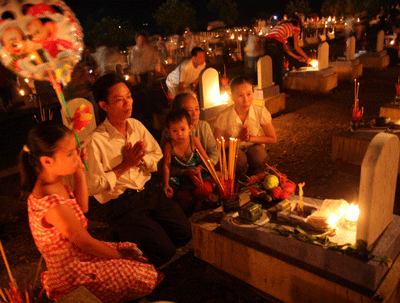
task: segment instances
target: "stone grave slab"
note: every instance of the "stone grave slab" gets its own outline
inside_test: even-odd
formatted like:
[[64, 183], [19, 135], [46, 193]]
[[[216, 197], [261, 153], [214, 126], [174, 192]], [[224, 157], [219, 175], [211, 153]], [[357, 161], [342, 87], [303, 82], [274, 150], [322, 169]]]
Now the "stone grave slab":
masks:
[[270, 113], [272, 115], [280, 112], [286, 109], [286, 103], [285, 94], [283, 93], [279, 93], [279, 94], [263, 99], [259, 99], [255, 98], [253, 99], [253, 103], [258, 105], [265, 106]]
[[386, 50], [380, 50], [382, 51], [370, 52], [360, 53], [355, 56], [360, 59], [360, 63], [364, 65], [363, 66], [364, 68], [377, 69], [381, 69], [386, 68], [389, 64], [390, 58]]
[[380, 111], [379, 116], [382, 117], [390, 117], [391, 121], [396, 121], [400, 119], [400, 108], [399, 104], [389, 103], [386, 104], [380, 107]]
[[371, 52], [359, 53], [359, 54], [358, 58], [362, 59], [362, 58], [379, 57], [385, 57], [387, 54], [387, 50], [381, 50], [383, 51], [375, 52]]
[[342, 61], [330, 61], [329, 63], [330, 67], [337, 67], [335, 66], [344, 67], [353, 67], [359, 65], [360, 63], [359, 59], [353, 59], [355, 60], [347, 61], [348, 60]]
[[376, 240], [380, 237], [382, 233], [392, 221], [393, 217], [393, 210], [395, 197], [400, 148], [399, 138], [393, 134], [385, 133], [379, 133], [371, 141], [363, 160], [361, 167], [361, 174], [358, 206], [361, 214], [357, 223], [357, 232], [356, 236], [357, 240], [362, 240], [366, 242], [368, 247], [374, 244]]
[[223, 110], [228, 107], [228, 104], [220, 104], [222, 105], [218, 105], [208, 108], [204, 108], [200, 109], [200, 119], [208, 121], [215, 119], [219, 112]]
[[[379, 133], [383, 131], [382, 129], [378, 130], [374, 129], [359, 129], [354, 132], [348, 131], [344, 131], [337, 134], [332, 137], [332, 150], [331, 157], [332, 161], [340, 160], [345, 163], [349, 163], [355, 165], [361, 166], [362, 162], [367, 151], [369, 145], [372, 139]], [[399, 137], [400, 133], [395, 133], [393, 134]], [[398, 173], [400, 173], [400, 162], [398, 168]]]
[[[216, 267], [249, 284], [281, 302], [296, 303], [322, 302], [327, 303], [390, 303], [396, 303], [400, 301], [400, 256], [393, 260], [393, 266], [387, 272], [380, 285], [376, 291], [371, 291], [336, 276], [327, 274], [319, 269], [272, 249], [244, 237], [221, 228], [222, 213], [219, 209], [202, 212], [192, 224], [194, 255], [204, 261]], [[301, 250], [297, 253], [303, 256], [305, 252]], [[289, 246], [288, 250], [296, 250]], [[330, 259], [324, 261], [329, 264]]]
[[363, 72], [363, 65], [359, 63], [359, 59], [354, 59], [356, 60], [348, 61], [331, 61], [329, 66], [333, 67], [334, 71], [334, 72], [338, 74], [338, 80], [341, 81], [352, 81], [355, 79], [357, 79], [362, 76]]
[[312, 77], [310, 78], [317, 77], [325, 77], [334, 74], [334, 69], [331, 67], [327, 67], [329, 68], [322, 69], [318, 69], [302, 70], [302, 69], [291, 71], [288, 74], [288, 76], [299, 77]]
[[278, 95], [280, 92], [279, 86], [277, 85], [270, 85], [272, 86], [261, 88], [255, 87], [254, 90], [254, 98], [257, 99], [264, 99]]
[[[381, 265], [375, 260], [364, 262], [349, 256], [315, 245], [292, 238], [283, 237], [270, 231], [262, 226], [243, 226], [233, 223], [231, 216], [226, 216], [221, 219], [221, 226], [223, 229], [259, 244], [273, 251], [284, 259], [291, 258], [295, 264], [302, 264], [310, 270], [321, 275], [325, 278], [353, 289], [363, 289], [366, 293], [375, 291], [379, 286], [389, 269], [388, 267]], [[395, 259], [400, 251], [400, 216], [394, 216], [389, 226], [375, 245], [372, 253], [382, 256], [387, 256]], [[322, 204], [322, 200], [307, 197], [303, 197], [304, 203], [316, 204]], [[295, 201], [299, 197], [293, 196], [291, 200]]]
[[[332, 67], [330, 71], [320, 73], [308, 74], [305, 77], [303, 72], [303, 76], [299, 73], [291, 73], [286, 77], [284, 79], [283, 83], [283, 87], [287, 89], [294, 90], [318, 94], [324, 94], [329, 92], [338, 86], [338, 74], [334, 72]], [[327, 76], [322, 76], [323, 74], [329, 72]]]

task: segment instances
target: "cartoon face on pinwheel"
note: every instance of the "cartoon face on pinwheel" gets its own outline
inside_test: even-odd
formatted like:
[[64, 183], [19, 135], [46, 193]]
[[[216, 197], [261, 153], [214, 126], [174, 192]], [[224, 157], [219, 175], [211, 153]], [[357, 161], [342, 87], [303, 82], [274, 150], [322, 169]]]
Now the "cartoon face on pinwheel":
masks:
[[79, 23], [70, 9], [63, 1], [57, 0], [14, 0], [0, 1], [0, 59], [4, 65], [20, 76], [27, 78], [32, 78], [38, 80], [47, 80], [51, 77], [56, 77], [57, 81], [61, 82], [65, 85], [69, 82], [71, 70], [78, 61], [83, 48], [83, 35]]

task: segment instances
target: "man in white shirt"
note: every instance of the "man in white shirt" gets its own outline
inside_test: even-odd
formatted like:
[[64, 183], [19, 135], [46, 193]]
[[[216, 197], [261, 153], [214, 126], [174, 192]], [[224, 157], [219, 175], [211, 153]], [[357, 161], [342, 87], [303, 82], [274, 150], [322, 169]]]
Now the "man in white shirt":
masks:
[[150, 262], [158, 266], [168, 261], [176, 253], [176, 248], [185, 245], [191, 238], [191, 227], [180, 207], [173, 201], [166, 198], [161, 189], [154, 184], [151, 179], [151, 172], [157, 171], [157, 163], [163, 156], [159, 145], [142, 123], [132, 118], [132, 99], [130, 90], [122, 78], [114, 74], [106, 74], [98, 79], [93, 87], [94, 97], [100, 108], [107, 113], [107, 118], [92, 134], [88, 143], [88, 158], [89, 171], [87, 175], [89, 194], [94, 196], [98, 202], [105, 205], [104, 209], [107, 222], [121, 241], [135, 242], [143, 252]]
[[166, 84], [173, 97], [180, 93], [190, 91], [196, 92], [197, 87], [198, 85], [200, 72], [204, 69], [206, 65], [205, 60], [206, 58], [204, 50], [199, 47], [194, 47], [191, 52], [192, 58], [183, 62], [173, 71], [168, 75], [166, 80]]

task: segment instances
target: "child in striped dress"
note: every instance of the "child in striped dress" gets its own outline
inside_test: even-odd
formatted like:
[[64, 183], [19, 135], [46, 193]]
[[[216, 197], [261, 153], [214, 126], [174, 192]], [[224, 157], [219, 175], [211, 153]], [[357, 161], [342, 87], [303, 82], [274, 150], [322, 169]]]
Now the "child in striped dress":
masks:
[[[110, 243], [97, 240], [91, 237], [87, 230], [87, 220], [83, 213], [88, 211], [88, 196], [83, 162], [88, 158], [85, 149], [79, 149], [73, 134], [67, 127], [50, 122], [45, 122], [38, 125], [29, 132], [27, 142], [20, 154], [20, 170], [23, 195], [29, 194], [28, 201], [28, 211], [30, 228], [37, 247], [44, 258], [47, 269], [41, 276], [42, 284], [50, 300], [58, 300], [80, 286], [84, 286], [103, 302], [122, 302], [139, 298], [149, 294], [161, 281], [164, 276], [153, 267], [141, 253], [134, 243]], [[61, 181], [64, 176], [73, 174], [75, 182], [75, 193]]]

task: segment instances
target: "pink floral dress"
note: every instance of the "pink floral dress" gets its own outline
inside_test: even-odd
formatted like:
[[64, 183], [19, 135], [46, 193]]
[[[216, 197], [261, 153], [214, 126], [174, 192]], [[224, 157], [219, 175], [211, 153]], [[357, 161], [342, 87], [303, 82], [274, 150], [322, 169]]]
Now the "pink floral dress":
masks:
[[[154, 266], [148, 263], [146, 259], [138, 256], [137, 260], [109, 259], [96, 257], [83, 251], [72, 243], [54, 227], [48, 225], [44, 220], [44, 216], [51, 207], [62, 204], [69, 205], [74, 211], [80, 222], [87, 228], [87, 221], [70, 188], [66, 186], [69, 193], [70, 199], [66, 199], [58, 194], [53, 194], [37, 200], [31, 193], [28, 199], [28, 209], [30, 228], [37, 247], [45, 259], [47, 270], [41, 274], [42, 285], [47, 292], [49, 299], [58, 300], [80, 286], [84, 286], [103, 302], [118, 302], [140, 298], [152, 292], [155, 287], [162, 281], [163, 275], [155, 270]], [[117, 248], [135, 248], [137, 244], [129, 243], [116, 243], [104, 242], [108, 245]]]

